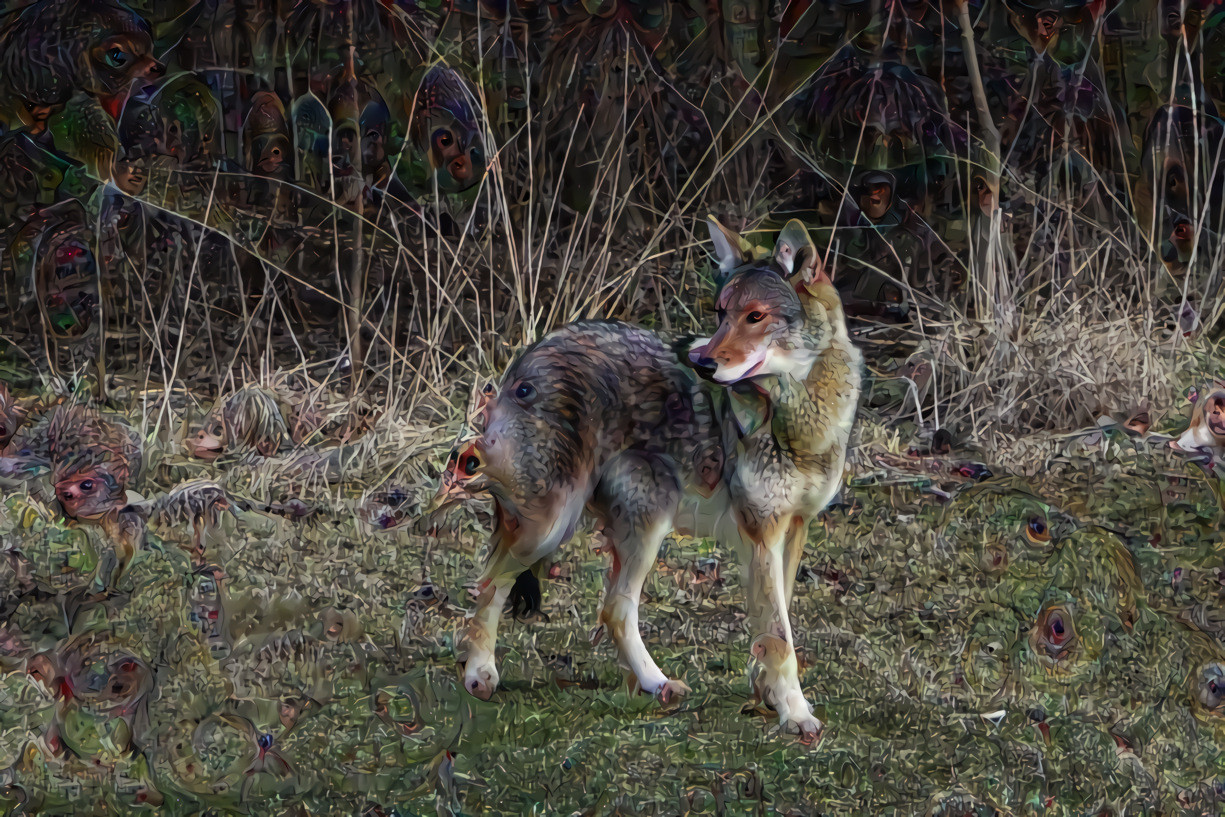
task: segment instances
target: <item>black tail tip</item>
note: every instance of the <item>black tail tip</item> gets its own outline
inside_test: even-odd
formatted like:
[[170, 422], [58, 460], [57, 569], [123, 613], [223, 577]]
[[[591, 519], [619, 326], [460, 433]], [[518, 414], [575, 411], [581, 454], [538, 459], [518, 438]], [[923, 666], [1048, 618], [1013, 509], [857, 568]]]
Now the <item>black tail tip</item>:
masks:
[[542, 598], [542, 589], [538, 579], [532, 570], [528, 569], [518, 575], [508, 597], [508, 604], [515, 618], [527, 618], [541, 612]]

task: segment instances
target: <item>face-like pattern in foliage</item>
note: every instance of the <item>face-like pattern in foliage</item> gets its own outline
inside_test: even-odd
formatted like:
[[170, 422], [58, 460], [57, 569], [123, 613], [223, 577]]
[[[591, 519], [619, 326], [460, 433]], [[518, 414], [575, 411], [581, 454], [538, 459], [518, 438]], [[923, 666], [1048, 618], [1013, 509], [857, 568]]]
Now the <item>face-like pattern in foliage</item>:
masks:
[[164, 65], [154, 57], [150, 26], [127, 6], [113, 0], [92, 3], [85, 0], [41, 0], [9, 15], [0, 31], [0, 45], [8, 93], [16, 97], [22, 109], [22, 118], [31, 123], [43, 122], [79, 89], [99, 98], [113, 116], [118, 114], [122, 96], [133, 83], [156, 81], [164, 72]]
[[217, 404], [206, 416], [200, 427], [185, 443], [188, 452], [191, 456], [211, 462], [227, 453], [253, 450], [263, 456], [272, 456], [288, 438], [288, 427], [278, 399], [266, 390], [248, 385]]
[[413, 103], [412, 135], [419, 154], [427, 156], [440, 190], [448, 192], [463, 191], [478, 183], [484, 175], [486, 164], [485, 154], [478, 122], [473, 106], [474, 98], [469, 86], [456, 71], [444, 66], [437, 66], [429, 71], [422, 80]]

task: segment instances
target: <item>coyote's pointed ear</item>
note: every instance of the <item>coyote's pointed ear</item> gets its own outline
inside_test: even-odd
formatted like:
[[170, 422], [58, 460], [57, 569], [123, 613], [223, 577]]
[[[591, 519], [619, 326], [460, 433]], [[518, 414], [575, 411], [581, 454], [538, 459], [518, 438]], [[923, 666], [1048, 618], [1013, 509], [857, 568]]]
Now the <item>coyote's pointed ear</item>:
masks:
[[815, 246], [802, 222], [793, 218], [785, 225], [778, 238], [774, 252], [774, 260], [790, 275], [799, 274], [804, 281], [810, 281], [815, 278], [820, 261]]
[[725, 227], [716, 219], [712, 216], [707, 216], [707, 223], [714, 246], [720, 272], [725, 276], [737, 268], [752, 260], [751, 248], [747, 244], [737, 233]]

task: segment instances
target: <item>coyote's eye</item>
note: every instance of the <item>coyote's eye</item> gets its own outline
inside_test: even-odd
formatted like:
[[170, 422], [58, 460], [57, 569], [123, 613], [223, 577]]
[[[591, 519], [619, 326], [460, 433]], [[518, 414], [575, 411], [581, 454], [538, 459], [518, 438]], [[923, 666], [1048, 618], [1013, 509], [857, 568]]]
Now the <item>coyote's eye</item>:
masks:
[[761, 322], [765, 317], [764, 313], [758, 311], [754, 311], [749, 313], [746, 319], [748, 323], [755, 324]]
[[535, 388], [530, 383], [522, 382], [516, 388], [514, 393], [517, 400], [524, 402], [530, 402], [535, 398], [536, 394]]

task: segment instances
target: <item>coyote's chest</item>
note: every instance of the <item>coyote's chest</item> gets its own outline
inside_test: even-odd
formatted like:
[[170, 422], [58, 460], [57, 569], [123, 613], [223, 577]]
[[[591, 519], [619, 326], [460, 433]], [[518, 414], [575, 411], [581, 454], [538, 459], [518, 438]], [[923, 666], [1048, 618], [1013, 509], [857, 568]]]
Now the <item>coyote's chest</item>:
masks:
[[821, 355], [803, 384], [791, 380], [790, 386], [775, 388], [766, 421], [743, 436], [736, 445], [735, 464], [728, 487], [740, 513], [742, 522], [752, 527], [795, 515], [810, 520], [826, 506], [837, 491], [844, 465], [850, 429], [859, 390], [858, 354], [847, 344], [835, 344]]
[[735, 453], [735, 465], [728, 488], [744, 524], [759, 526], [774, 520], [792, 516], [813, 517], [827, 504], [841, 472], [845, 455], [845, 447], [833, 447], [801, 468], [770, 430], [769, 426], [764, 426], [741, 441]]

